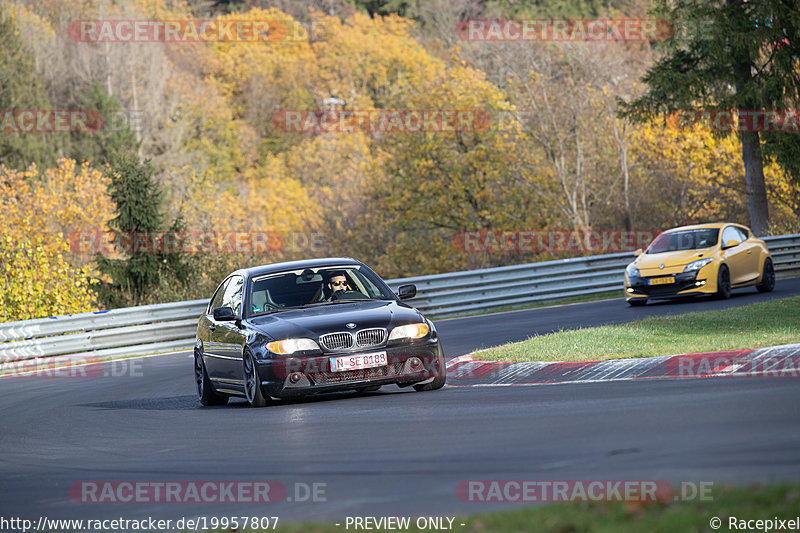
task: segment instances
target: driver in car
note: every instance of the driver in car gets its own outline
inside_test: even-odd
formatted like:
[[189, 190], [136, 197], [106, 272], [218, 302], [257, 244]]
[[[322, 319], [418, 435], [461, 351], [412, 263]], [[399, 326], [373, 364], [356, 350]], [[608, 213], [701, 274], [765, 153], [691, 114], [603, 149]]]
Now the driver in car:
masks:
[[330, 296], [324, 299], [327, 301], [334, 301], [334, 293], [340, 291], [347, 291], [347, 279], [343, 271], [336, 271], [331, 273], [328, 279], [328, 287]]

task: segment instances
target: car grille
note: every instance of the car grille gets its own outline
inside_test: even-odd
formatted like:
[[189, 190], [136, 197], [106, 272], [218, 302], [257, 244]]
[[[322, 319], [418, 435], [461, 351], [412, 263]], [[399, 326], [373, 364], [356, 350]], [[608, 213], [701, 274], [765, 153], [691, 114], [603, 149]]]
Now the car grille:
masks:
[[358, 331], [357, 333], [345, 332], [338, 332], [321, 335], [319, 339], [323, 348], [329, 351], [344, 350], [349, 349], [355, 346], [360, 347], [365, 347], [378, 346], [384, 343], [386, 338], [386, 329], [382, 328], [371, 328]]
[[338, 350], [351, 348], [353, 344], [353, 337], [351, 333], [347, 332], [341, 332], [337, 333], [331, 333], [320, 336], [320, 342], [325, 349], [330, 350]]
[[357, 344], [361, 347], [365, 347], [381, 345], [384, 342], [386, 334], [386, 330], [382, 328], [373, 328], [359, 331], [356, 336], [357, 338]]
[[339, 383], [345, 382], [388, 377], [400, 375], [403, 367], [402, 363], [393, 363], [387, 366], [366, 369], [332, 373], [319, 373], [309, 374], [308, 376], [315, 384], [320, 385]]

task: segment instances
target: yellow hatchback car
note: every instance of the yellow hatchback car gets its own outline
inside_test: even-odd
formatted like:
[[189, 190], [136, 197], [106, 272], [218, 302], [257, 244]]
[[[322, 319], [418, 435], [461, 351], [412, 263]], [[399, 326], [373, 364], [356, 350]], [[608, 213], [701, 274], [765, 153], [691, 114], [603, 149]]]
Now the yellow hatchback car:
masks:
[[637, 258], [626, 267], [624, 287], [626, 300], [632, 306], [645, 305], [648, 299], [658, 299], [710, 294], [726, 299], [730, 297], [732, 288], [755, 286], [759, 292], [771, 292], [776, 284], [772, 258], [764, 241], [753, 236], [748, 227], [731, 223], [715, 223], [680, 227], [668, 230], [659, 235], [644, 252], [637, 250]]

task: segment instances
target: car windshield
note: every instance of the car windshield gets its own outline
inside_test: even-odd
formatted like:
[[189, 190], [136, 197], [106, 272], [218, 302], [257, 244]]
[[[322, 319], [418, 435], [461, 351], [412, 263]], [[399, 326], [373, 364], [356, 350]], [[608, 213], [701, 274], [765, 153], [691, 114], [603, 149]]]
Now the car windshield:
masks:
[[651, 244], [647, 251], [648, 254], [654, 254], [673, 251], [701, 249], [716, 245], [719, 232], [719, 228], [707, 228], [702, 229], [663, 233]]
[[[250, 280], [248, 311], [249, 316], [264, 314], [282, 310], [336, 304], [342, 302], [357, 300], [392, 300], [396, 297], [375, 274], [359, 265], [330, 266], [282, 271], [254, 277]], [[334, 296], [333, 288], [340, 289]]]

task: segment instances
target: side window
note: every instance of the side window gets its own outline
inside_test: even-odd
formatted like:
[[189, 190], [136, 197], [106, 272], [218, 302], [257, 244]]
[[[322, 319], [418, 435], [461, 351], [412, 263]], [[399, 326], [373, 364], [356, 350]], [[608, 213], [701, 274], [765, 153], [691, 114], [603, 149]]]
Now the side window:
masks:
[[230, 277], [230, 282], [225, 289], [222, 301], [222, 306], [231, 307], [236, 315], [238, 316], [241, 310], [243, 291], [243, 277], [239, 276]]
[[220, 285], [211, 300], [207, 313], [209, 314], [216, 308], [222, 306], [223, 297], [226, 287], [230, 281], [230, 278], [224, 281]]
[[739, 236], [740, 242], [747, 240], [748, 236], [747, 232], [742, 229], [742, 228], [737, 227], [733, 228], [735, 229]]
[[732, 226], [729, 226], [724, 229], [722, 236], [722, 243], [723, 245], [730, 240], [734, 240], [738, 243], [743, 242], [742, 233], [736, 228]]

